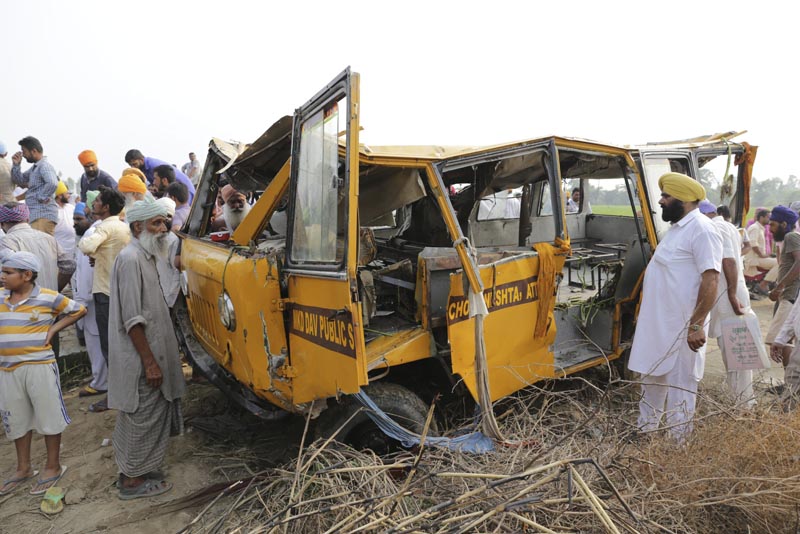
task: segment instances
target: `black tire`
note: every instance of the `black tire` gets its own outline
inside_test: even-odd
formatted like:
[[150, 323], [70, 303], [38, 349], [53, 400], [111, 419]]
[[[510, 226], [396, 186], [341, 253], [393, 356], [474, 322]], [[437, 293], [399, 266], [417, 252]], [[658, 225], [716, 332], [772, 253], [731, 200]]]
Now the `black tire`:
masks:
[[[326, 439], [335, 434], [335, 440], [349, 445], [359, 450], [370, 449], [379, 454], [386, 454], [402, 448], [399, 442], [385, 435], [372, 421], [356, 400], [348, 396], [341, 399], [338, 403], [334, 400], [329, 401], [329, 407], [316, 419], [315, 434], [317, 438]], [[419, 396], [403, 386], [388, 382], [378, 382], [363, 388], [372, 401], [401, 426], [417, 434], [421, 434], [424, 429], [428, 408]], [[428, 431], [428, 435], [438, 435], [438, 427], [434, 417]]]
[[622, 355], [611, 363], [612, 373], [612, 380], [616, 379], [628, 382], [636, 381], [638, 378], [636, 373], [627, 368], [630, 356], [630, 348], [624, 351]]

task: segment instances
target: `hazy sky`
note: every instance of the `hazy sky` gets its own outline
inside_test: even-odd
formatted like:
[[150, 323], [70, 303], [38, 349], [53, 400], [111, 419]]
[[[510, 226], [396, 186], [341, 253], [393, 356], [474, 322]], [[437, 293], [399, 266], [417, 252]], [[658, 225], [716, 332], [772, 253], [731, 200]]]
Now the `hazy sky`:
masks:
[[772, 2], [588, 2], [420, 1], [382, 2], [132, 1], [7, 1], [0, 3], [3, 9], [0, 137], [13, 153], [24, 134], [39, 137], [51, 162], [67, 176], [78, 177], [82, 171], [76, 155], [86, 147], [97, 151], [100, 167], [119, 177], [129, 147], [181, 166], [193, 150], [203, 162], [211, 136], [251, 142], [279, 117], [291, 113], [348, 65], [361, 74], [362, 141], [373, 144], [487, 144], [556, 134], [622, 144], [683, 138], [730, 130], [749, 130], [741, 139], [760, 146], [754, 174], [758, 178], [800, 176], [794, 128], [799, 124], [797, 76], [798, 55], [797, 18]]

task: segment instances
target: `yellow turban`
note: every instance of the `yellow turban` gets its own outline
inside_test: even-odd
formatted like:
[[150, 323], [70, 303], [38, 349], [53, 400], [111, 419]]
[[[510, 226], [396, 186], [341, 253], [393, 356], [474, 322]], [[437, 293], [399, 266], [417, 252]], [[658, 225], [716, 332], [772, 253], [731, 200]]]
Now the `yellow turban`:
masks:
[[142, 171], [134, 167], [130, 167], [123, 170], [122, 175], [123, 176], [129, 175], [138, 177], [143, 183], [146, 183], [147, 179], [145, 175]]
[[144, 194], [148, 191], [145, 185], [134, 173], [123, 174], [118, 181], [118, 190], [123, 193], [139, 193]]
[[84, 166], [92, 163], [97, 164], [97, 156], [93, 151], [89, 150], [83, 150], [78, 156], [79, 162]]
[[68, 189], [66, 185], [63, 181], [58, 181], [54, 196], [58, 197], [59, 196], [68, 192]]
[[706, 192], [703, 186], [698, 182], [685, 174], [670, 172], [661, 176], [659, 180], [659, 188], [665, 193], [681, 201], [688, 202], [697, 202], [706, 198]]

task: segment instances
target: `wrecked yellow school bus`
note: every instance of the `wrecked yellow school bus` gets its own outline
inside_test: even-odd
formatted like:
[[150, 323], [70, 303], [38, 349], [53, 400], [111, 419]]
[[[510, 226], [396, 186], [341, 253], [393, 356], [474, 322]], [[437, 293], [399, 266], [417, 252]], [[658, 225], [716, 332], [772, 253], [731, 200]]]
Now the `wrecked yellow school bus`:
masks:
[[[268, 419], [287, 412], [317, 415], [322, 435], [336, 428], [352, 415], [350, 395], [362, 391], [406, 428], [419, 432], [425, 420], [426, 406], [436, 395], [460, 389], [483, 406], [541, 380], [564, 376], [620, 358], [631, 344], [643, 272], [657, 238], [656, 214], [659, 191], [641, 176], [657, 153], [555, 136], [487, 147], [378, 147], [359, 144], [359, 76], [347, 70], [289, 117], [281, 118], [250, 146], [213, 140], [190, 215], [182, 231], [183, 303], [177, 307], [178, 330], [185, 353], [207, 377], [253, 413]], [[257, 199], [241, 224], [222, 241], [210, 231], [219, 189], [225, 182]], [[336, 437], [370, 447], [376, 436], [364, 429], [367, 419], [356, 417]], [[700, 168], [691, 148], [670, 147], [665, 153], [685, 158], [691, 175]], [[742, 146], [729, 144], [726, 152], [739, 153]]]

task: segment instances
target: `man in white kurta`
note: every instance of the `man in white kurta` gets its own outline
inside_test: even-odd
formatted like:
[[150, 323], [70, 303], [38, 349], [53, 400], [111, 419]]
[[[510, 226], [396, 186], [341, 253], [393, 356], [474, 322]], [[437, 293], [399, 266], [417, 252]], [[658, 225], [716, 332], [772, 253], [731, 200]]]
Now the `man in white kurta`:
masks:
[[747, 276], [756, 277], [759, 273], [759, 269], [768, 270], [768, 273], [759, 285], [763, 293], [767, 290], [767, 282], [773, 282], [777, 281], [778, 271], [777, 259], [766, 254], [766, 234], [765, 225], [769, 225], [770, 215], [770, 211], [766, 209], [760, 208], [756, 210], [755, 220], [746, 231], [750, 248], [744, 258], [745, 272]]
[[710, 315], [709, 336], [717, 338], [727, 372], [726, 382], [737, 405], [752, 409], [756, 404], [753, 391], [752, 380], [753, 370], [728, 371], [727, 357], [722, 339], [721, 320], [736, 315], [743, 315], [750, 307], [749, 294], [744, 277], [740, 235], [736, 227], [717, 214], [716, 206], [706, 200], [699, 205], [700, 211], [710, 219], [717, 229], [722, 240], [723, 251], [722, 256], [722, 275], [718, 283], [715, 304]]
[[785, 379], [786, 389], [782, 397], [783, 409], [787, 411], [796, 408], [800, 394], [800, 343], [792, 344], [792, 340], [800, 334], [800, 298], [792, 306], [788, 316], [771, 345], [772, 358], [776, 361], [780, 359], [784, 350], [791, 349], [788, 363], [785, 369]]
[[[81, 319], [87, 350], [92, 370], [92, 381], [81, 389], [78, 396], [85, 397], [105, 393], [107, 389], [108, 369], [102, 350], [99, 330], [96, 322], [95, 307], [92, 293], [94, 269], [91, 265], [88, 257], [76, 247], [76, 272], [73, 278], [74, 283], [73, 290], [74, 299], [87, 308], [87, 315]], [[85, 204], [81, 202], [77, 205], [78, 210], [74, 211], [74, 229], [79, 237], [90, 236], [101, 221], [95, 221], [94, 224], [86, 218], [84, 212]]]
[[697, 386], [703, 375], [708, 314], [713, 305], [722, 258], [722, 241], [712, 222], [700, 214], [696, 204], [705, 197], [705, 189], [690, 177], [677, 173], [668, 173], [660, 178], [662, 218], [672, 224], [658, 245], [645, 273], [642, 299], [628, 367], [642, 375], [642, 397], [640, 403], [639, 427], [643, 432], [657, 429], [664, 414], [671, 435], [681, 441], [690, 433], [695, 407]]

